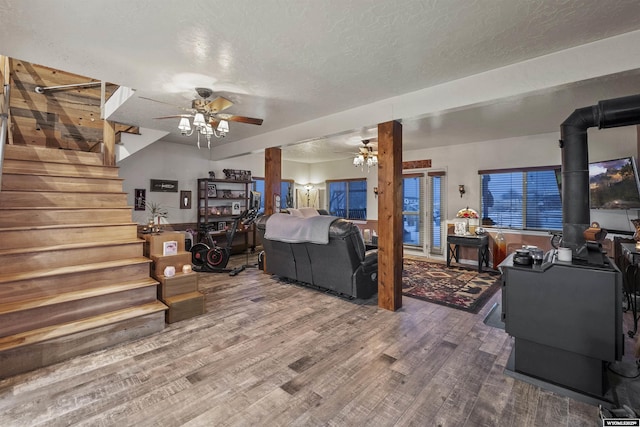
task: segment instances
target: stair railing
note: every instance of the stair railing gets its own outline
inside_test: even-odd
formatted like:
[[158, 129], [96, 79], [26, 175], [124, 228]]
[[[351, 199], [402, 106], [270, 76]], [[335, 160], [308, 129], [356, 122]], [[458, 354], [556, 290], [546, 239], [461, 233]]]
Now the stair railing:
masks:
[[1, 192], [3, 162], [4, 156], [4, 149], [8, 133], [8, 122], [10, 86], [9, 84], [4, 84], [3, 92], [2, 97], [2, 101], [0, 104], [0, 119], [1, 123], [0, 128], [0, 190]]

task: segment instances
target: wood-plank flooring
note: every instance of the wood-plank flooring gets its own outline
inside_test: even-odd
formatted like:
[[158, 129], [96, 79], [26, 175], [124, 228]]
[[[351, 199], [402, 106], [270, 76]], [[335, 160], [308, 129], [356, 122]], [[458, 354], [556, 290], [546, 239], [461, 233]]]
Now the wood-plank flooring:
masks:
[[[281, 282], [253, 268], [236, 275], [199, 273], [200, 289], [206, 293], [207, 314], [167, 326], [163, 332], [18, 376], [0, 381], [0, 426], [8, 426], [384, 426], [558, 426], [597, 425], [597, 407], [549, 392], [503, 374], [513, 342], [504, 331], [484, 325], [482, 320], [501, 293], [496, 294], [477, 315], [404, 297], [402, 309], [395, 313], [378, 308], [375, 302], [352, 302], [290, 283]], [[245, 256], [235, 256], [235, 263], [245, 263]]]

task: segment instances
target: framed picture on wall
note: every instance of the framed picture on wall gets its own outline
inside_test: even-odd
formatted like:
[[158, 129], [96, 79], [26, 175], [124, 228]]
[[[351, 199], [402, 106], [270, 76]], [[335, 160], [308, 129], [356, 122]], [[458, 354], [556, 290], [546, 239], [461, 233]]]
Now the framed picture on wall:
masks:
[[191, 191], [187, 190], [184, 190], [180, 191], [180, 209], [191, 209]]
[[170, 180], [150, 179], [150, 191], [155, 192], [178, 192], [178, 181]]
[[218, 231], [225, 231], [226, 227], [226, 222], [222, 221], [221, 221], [219, 222], [218, 223]]
[[144, 211], [146, 208], [146, 190], [144, 189], [135, 189], [134, 192], [134, 210], [137, 211]]

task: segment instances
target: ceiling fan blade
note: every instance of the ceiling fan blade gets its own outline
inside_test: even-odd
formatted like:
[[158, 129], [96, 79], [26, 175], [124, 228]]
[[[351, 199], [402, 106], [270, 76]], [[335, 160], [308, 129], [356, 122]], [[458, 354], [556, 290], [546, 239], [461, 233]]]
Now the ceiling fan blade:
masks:
[[159, 117], [155, 117], [154, 119], [161, 119], [180, 118], [192, 118], [195, 116], [192, 114], [184, 114], [180, 115], [175, 115]]
[[260, 125], [263, 123], [263, 119], [252, 118], [248, 117], [234, 115], [228, 114], [216, 114], [216, 118], [220, 120], [224, 120], [243, 123], [249, 124]]
[[139, 98], [142, 99], [158, 103], [166, 105], [185, 111], [192, 111], [192, 109], [182, 107], [169, 103], [157, 100], [150, 98], [140, 96]]
[[218, 96], [218, 97], [211, 101], [207, 103], [204, 107], [205, 110], [211, 113], [217, 113], [222, 111], [232, 106], [233, 102], [223, 97]]

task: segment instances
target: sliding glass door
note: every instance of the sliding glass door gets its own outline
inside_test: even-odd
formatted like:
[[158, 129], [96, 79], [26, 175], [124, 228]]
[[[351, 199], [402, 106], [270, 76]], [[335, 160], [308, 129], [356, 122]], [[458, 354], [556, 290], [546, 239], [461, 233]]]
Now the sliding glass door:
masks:
[[411, 246], [417, 248], [422, 249], [424, 242], [423, 234], [424, 224], [422, 220], [424, 215], [422, 214], [424, 202], [422, 188], [423, 174], [403, 175], [403, 242], [405, 246]]

